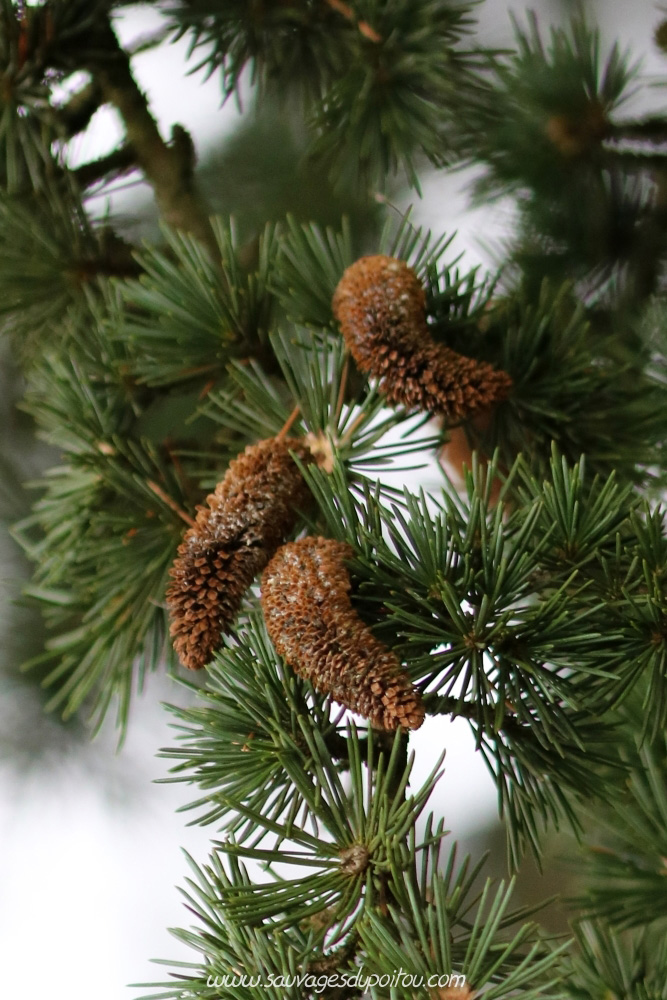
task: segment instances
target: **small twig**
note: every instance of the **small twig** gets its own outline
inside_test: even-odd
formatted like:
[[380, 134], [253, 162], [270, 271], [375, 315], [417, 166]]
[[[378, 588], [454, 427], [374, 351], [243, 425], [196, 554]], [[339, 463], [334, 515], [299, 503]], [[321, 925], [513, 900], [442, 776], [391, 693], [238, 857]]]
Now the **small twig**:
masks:
[[282, 442], [300, 414], [300, 407], [298, 404], [290, 415], [277, 436], [277, 440]]
[[198, 396], [198, 401], [205, 399], [215, 386], [216, 382], [216, 378], [210, 378], [206, 383], [200, 392]]
[[366, 413], [362, 410], [353, 421], [351, 425], [349, 426], [340, 440], [339, 445], [342, 447], [347, 445], [360, 424], [366, 419]]
[[147, 486], [183, 520], [191, 527], [195, 527], [196, 523], [194, 519], [189, 516], [158, 484], [151, 480], [147, 480]]
[[183, 493], [187, 495], [191, 493], [191, 483], [186, 474], [183, 468], [177, 453], [172, 449], [170, 440], [165, 438], [164, 446], [172, 464]]
[[667, 164], [667, 150], [661, 154], [653, 150], [645, 151], [605, 145], [604, 150], [606, 160], [611, 163], [615, 162], [629, 170], [638, 170], [643, 171], [653, 169], [664, 169]]
[[136, 154], [130, 146], [124, 145], [110, 153], [95, 160], [83, 164], [72, 171], [73, 175], [80, 187], [84, 189], [97, 182], [104, 179], [111, 179], [130, 171], [137, 166]]
[[126, 241], [108, 226], [101, 226], [97, 231], [98, 254], [92, 256], [79, 258], [74, 262], [70, 271], [72, 277], [79, 281], [90, 281], [100, 276], [115, 277], [137, 277], [142, 270], [134, 255], [134, 247]]
[[144, 176], [140, 176], [134, 179], [129, 179], [123, 183], [113, 184], [113, 180], [106, 180], [102, 179], [98, 188], [94, 188], [86, 193], [91, 197], [103, 194], [103, 195], [108, 196], [114, 195], [120, 192], [124, 192], [144, 185], [146, 182]]
[[336, 406], [334, 420], [335, 424], [337, 425], [341, 414], [345, 396], [345, 392], [347, 387], [347, 382], [349, 371], [349, 352], [345, 358], [344, 364], [341, 375], [341, 378]]
[[138, 36], [126, 49], [128, 56], [133, 57], [151, 50], [161, 44], [173, 33], [173, 29], [169, 24], [157, 30]]
[[607, 138], [616, 140], [639, 139], [652, 143], [659, 144], [667, 142], [667, 118], [657, 115], [634, 121], [616, 122], [610, 126]]
[[215, 365], [211, 363], [195, 366], [181, 370], [179, 374], [183, 377], [194, 377], [212, 371], [215, 367]]
[[63, 138], [70, 139], [86, 129], [92, 118], [103, 102], [102, 91], [100, 85], [96, 80], [92, 80], [79, 91], [73, 94], [65, 105], [53, 109], [61, 128]]
[[[357, 741], [361, 757], [364, 763], [368, 763], [369, 752], [375, 754], [373, 767], [378, 768], [378, 758], [376, 753], [378, 749], [387, 755], [390, 755], [394, 733], [380, 730], [373, 730], [371, 738], [359, 736]], [[349, 740], [334, 729], [323, 738], [328, 750], [332, 757], [339, 761], [343, 769], [348, 769], [350, 763]]]
[[339, 13], [347, 20], [355, 24], [361, 34], [369, 40], [375, 43], [380, 43], [383, 39], [366, 21], [358, 20], [352, 8], [342, 0], [324, 0], [328, 5]]

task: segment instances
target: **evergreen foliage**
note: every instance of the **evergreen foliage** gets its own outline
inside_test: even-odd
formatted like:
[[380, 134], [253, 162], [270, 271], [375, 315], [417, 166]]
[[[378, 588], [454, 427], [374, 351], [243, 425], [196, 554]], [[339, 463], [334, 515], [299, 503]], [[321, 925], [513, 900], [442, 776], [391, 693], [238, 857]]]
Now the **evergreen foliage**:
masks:
[[378, 185], [400, 167], [407, 170], [414, 186], [418, 183], [413, 163], [417, 154], [442, 163], [453, 97], [481, 59], [467, 36], [472, 25], [470, 0], [405, 0], [399, 3], [371, 0], [353, 6], [333, 0], [322, 3], [304, 0], [288, 4], [238, 3], [223, 5], [205, 0], [175, 4], [171, 12], [177, 37], [188, 33], [193, 54], [204, 51], [195, 68], [220, 73], [223, 94], [227, 97], [237, 90], [242, 72], [249, 66], [252, 82], [278, 93], [300, 87], [305, 93], [314, 133], [314, 152], [332, 164], [337, 185], [341, 186], [361, 178]]
[[[296, 128], [294, 176], [331, 177], [320, 219], [258, 217], [261, 197], [237, 220], [211, 213], [199, 187], [192, 139], [181, 125], [162, 137], [113, 25], [123, 2], [55, 0], [33, 5], [0, 1], [0, 327], [24, 372], [23, 405], [57, 463], [31, 484], [37, 497], [11, 530], [35, 569], [23, 599], [41, 612], [49, 636], [27, 665], [49, 691], [49, 707], [97, 726], [114, 710], [122, 739], [133, 698], [150, 670], [177, 672], [164, 593], [183, 532], [240, 451], [266, 438], [302, 438], [314, 461], [293, 457], [314, 501], [292, 530], [346, 542], [353, 611], [399, 660], [432, 718], [464, 719], [496, 785], [511, 876], [527, 851], [540, 863], [547, 834], [563, 826], [580, 839], [586, 885], [575, 902], [573, 935], [554, 941], [527, 906], [511, 907], [513, 885], [482, 880], [483, 862], [458, 862], [442, 817], [426, 812], [443, 771], [440, 745], [419, 788], [408, 734], [369, 727], [297, 676], [268, 639], [256, 580], [198, 683], [181, 679], [185, 696], [170, 708], [179, 742], [162, 753], [174, 763], [171, 779], [197, 787], [192, 819], [218, 831], [208, 865], [194, 863], [185, 896], [197, 924], [175, 935], [198, 954], [149, 995], [166, 998], [417, 996], [445, 999], [665, 997], [667, 701], [667, 534], [663, 506], [667, 406], [665, 297], [667, 117], [623, 118], [630, 94], [644, 85], [637, 62], [614, 45], [606, 55], [598, 33], [581, 19], [547, 33], [534, 15], [508, 52], [478, 45], [474, 3], [457, 0], [183, 0], [150, 4], [165, 20], [156, 44], [187, 36], [192, 69], [219, 75], [223, 96], [239, 95], [247, 81]], [[332, 297], [346, 269], [365, 253], [406, 261], [425, 288], [427, 331], [437, 343], [508, 373], [513, 385], [507, 400], [458, 422], [388, 405], [379, 385], [356, 369], [332, 312]], [[518, 219], [495, 274], [452, 256], [450, 234], [432, 236], [392, 210], [377, 190], [417, 184], [424, 165], [481, 168], [473, 193], [478, 200], [513, 195]], [[162, 225], [154, 239], [136, 247], [113, 214], [96, 218], [92, 198], [121, 173], [139, 170], [153, 190]], [[105, 103], [120, 114], [125, 139], [102, 159], [69, 168], [69, 144]], [[400, 968], [418, 976], [461, 974], [466, 982], [435, 986], [382, 982]], [[435, 453], [443, 473], [437, 487], [421, 491], [411, 475]], [[348, 978], [337, 985], [284, 980], [336, 973]], [[10, 462], [2, 492], [24, 496]], [[82, 72], [86, 82], [65, 99], [60, 88]], [[221, 983], [239, 969], [261, 983]], [[467, 449], [465, 465], [453, 458], [456, 441]]]

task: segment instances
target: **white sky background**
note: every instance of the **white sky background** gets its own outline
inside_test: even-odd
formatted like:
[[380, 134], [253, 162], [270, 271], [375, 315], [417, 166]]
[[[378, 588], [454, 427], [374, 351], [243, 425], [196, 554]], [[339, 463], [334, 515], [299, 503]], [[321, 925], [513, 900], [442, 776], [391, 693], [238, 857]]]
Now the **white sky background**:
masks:
[[[181, 846], [200, 863], [206, 862], [213, 828], [186, 827], [189, 816], [175, 813], [176, 808], [197, 796], [197, 789], [151, 783], [167, 771], [167, 762], [154, 759], [157, 748], [175, 745], [160, 700], [179, 700], [178, 691], [167, 690], [163, 679], [151, 678], [144, 696], [137, 700], [127, 744], [120, 755], [114, 755], [112, 734], [101, 737], [108, 754], [108, 772], [102, 782], [94, 780], [83, 762], [49, 774], [18, 779], [0, 771], [0, 943], [2, 995], [30, 1000], [117, 1000], [144, 992], [124, 989], [128, 983], [166, 979], [166, 969], [149, 963], [149, 958], [195, 961], [197, 956], [174, 941], [167, 933], [167, 926], [188, 926], [193, 922], [174, 886], [183, 885], [187, 870]], [[443, 810], [454, 836], [464, 836], [494, 819], [496, 808], [496, 792], [465, 723], [430, 720], [410, 740], [418, 756], [414, 783], [420, 785], [446, 741], [446, 773], [433, 808]], [[175, 122], [182, 122], [192, 133], [200, 155], [239, 119], [233, 101], [220, 110], [217, 78], [201, 87], [201, 76], [183, 76], [186, 42], [135, 58], [134, 70], [165, 136]], [[511, 219], [511, 206], [503, 204], [470, 212], [465, 208], [464, 175], [426, 177], [423, 202], [415, 204], [414, 222], [431, 226], [435, 232], [458, 230], [457, 249], [465, 249], [468, 263], [489, 262], [487, 248], [502, 237]], [[603, 0], [605, 36], [620, 39], [645, 56], [644, 68], [648, 74], [664, 72], [665, 65], [651, 47], [651, 32], [660, 15], [658, 5], [648, 0]], [[76, 159], [83, 162], [112, 148], [122, 132], [113, 112], [101, 111], [86, 136], [76, 141]], [[118, 24], [124, 43], [154, 28], [159, 21], [152, 13], [130, 8]], [[493, 23], [495, 43], [512, 42], [505, 0], [486, 0], [487, 20]], [[534, 0], [533, 6], [545, 22], [554, 5], [543, 0]], [[134, 193], [130, 189], [119, 196], [113, 207], [128, 211]], [[655, 91], [656, 106], [663, 100], [664, 91]]]

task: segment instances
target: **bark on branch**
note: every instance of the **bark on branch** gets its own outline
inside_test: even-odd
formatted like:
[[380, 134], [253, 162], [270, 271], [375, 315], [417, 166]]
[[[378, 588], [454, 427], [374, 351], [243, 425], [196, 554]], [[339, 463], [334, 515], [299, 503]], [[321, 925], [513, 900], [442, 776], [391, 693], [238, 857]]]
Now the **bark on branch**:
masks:
[[149, 109], [146, 97], [134, 80], [128, 55], [121, 47], [109, 21], [99, 27], [99, 52], [104, 53], [86, 67], [101, 90], [103, 101], [114, 106], [120, 114], [126, 130], [126, 142], [133, 150], [138, 163], [152, 187], [161, 216], [169, 225], [190, 233], [206, 245], [216, 260], [219, 253], [204, 202], [196, 187], [194, 176], [195, 155], [192, 141], [186, 130], [180, 125], [173, 126], [170, 144], [165, 142]]
[[87, 162], [71, 171], [80, 188], [84, 189], [102, 180], [109, 180], [133, 170], [137, 165], [137, 159], [134, 149], [127, 145], [123, 145], [108, 154], [95, 160]]
[[102, 103], [102, 94], [98, 83], [93, 80], [88, 83], [79, 91], [72, 95], [68, 103], [57, 109], [55, 113], [65, 139], [69, 139], [86, 129], [91, 119]]

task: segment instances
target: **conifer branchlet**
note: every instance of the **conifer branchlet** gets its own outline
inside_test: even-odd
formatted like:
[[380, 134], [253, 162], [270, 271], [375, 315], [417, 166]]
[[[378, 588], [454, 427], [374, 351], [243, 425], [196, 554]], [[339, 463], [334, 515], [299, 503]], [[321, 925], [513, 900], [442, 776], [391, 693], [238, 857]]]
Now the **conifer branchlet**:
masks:
[[334, 293], [333, 309], [346, 343], [361, 371], [378, 379], [380, 389], [390, 403], [458, 419], [487, 408], [506, 399], [512, 384], [509, 375], [484, 362], [464, 356], [433, 340], [426, 321], [425, 294], [416, 274], [404, 261], [384, 255], [363, 257], [346, 270]]
[[424, 721], [424, 707], [419, 692], [414, 688], [396, 656], [374, 636], [353, 609], [348, 595], [352, 585], [343, 561], [353, 555], [353, 549], [345, 543], [320, 537], [308, 537], [282, 546], [271, 560], [262, 576], [262, 603], [267, 629], [276, 649], [298, 674], [309, 680], [317, 690], [331, 695], [334, 700], [365, 717], [377, 728], [394, 731], [398, 726], [416, 730]]
[[305, 463], [311, 458], [307, 448], [300, 440], [272, 438], [250, 446], [231, 463], [225, 476], [198, 511], [195, 525], [186, 532], [171, 570], [172, 582], [166, 595], [172, 619], [171, 630], [175, 648], [183, 664], [190, 669], [199, 669], [206, 664], [238, 612], [244, 593], [295, 524], [298, 511], [307, 505], [309, 492], [289, 452], [294, 452]]

